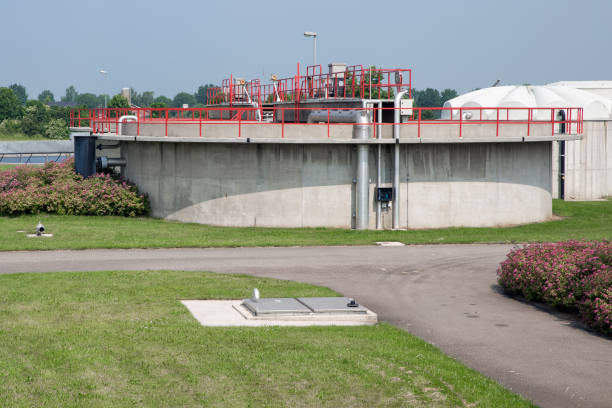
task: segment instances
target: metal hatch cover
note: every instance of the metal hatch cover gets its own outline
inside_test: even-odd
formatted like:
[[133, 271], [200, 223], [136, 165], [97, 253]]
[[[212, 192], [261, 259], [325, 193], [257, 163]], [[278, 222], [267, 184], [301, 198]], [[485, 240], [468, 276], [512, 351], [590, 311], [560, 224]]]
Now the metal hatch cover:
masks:
[[249, 299], [245, 299], [242, 303], [245, 307], [255, 315], [270, 314], [310, 314], [311, 310], [302, 303], [297, 301], [295, 298], [261, 298], [257, 300]]
[[354, 313], [363, 314], [367, 313], [367, 309], [361, 305], [354, 307], [347, 306], [351, 299], [347, 297], [310, 297], [306, 298], [297, 298], [297, 300], [313, 311], [315, 313], [333, 313], [352, 314]]

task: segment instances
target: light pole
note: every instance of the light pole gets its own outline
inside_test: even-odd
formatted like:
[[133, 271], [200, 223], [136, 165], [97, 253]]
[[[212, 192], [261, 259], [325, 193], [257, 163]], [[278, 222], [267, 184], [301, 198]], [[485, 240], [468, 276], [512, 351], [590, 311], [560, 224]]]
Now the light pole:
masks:
[[[108, 71], [102, 69], [99, 71], [101, 75], [102, 73], [103, 78], [105, 78], [104, 84], [104, 88], [107, 88], [107, 85]], [[107, 100], [108, 96], [105, 91], [105, 96], [104, 94], [105, 99], [105, 103], [104, 108], [107, 108], [107, 104], [108, 104]]]
[[317, 33], [313, 32], [307, 32], [304, 32], [304, 36], [307, 37], [312, 37], [313, 39], [313, 65], [316, 66], [316, 45]]

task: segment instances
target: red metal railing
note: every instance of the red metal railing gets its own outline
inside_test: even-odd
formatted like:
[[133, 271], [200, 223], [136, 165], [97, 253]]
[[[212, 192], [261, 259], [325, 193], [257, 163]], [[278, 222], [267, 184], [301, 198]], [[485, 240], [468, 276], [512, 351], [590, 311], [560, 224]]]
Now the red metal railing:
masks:
[[300, 74], [299, 63], [297, 73], [293, 78], [274, 79], [273, 83], [261, 85], [259, 80], [246, 81], [237, 79], [232, 76], [222, 81], [221, 87], [214, 87], [207, 90], [208, 105], [256, 103], [260, 107], [265, 103], [293, 101], [299, 102], [309, 99], [349, 98], [378, 99], [392, 99], [397, 91], [403, 88], [407, 88], [410, 96], [412, 85], [412, 73], [410, 69], [381, 69], [373, 67], [365, 68], [361, 65], [347, 66], [344, 72], [322, 73], [322, 65], [308, 66], [305, 75]]
[[[261, 121], [262, 109], [255, 107], [224, 107], [192, 108], [151, 108], [107, 109], [74, 109], [70, 115], [70, 127], [91, 127], [94, 133], [113, 133], [117, 131], [121, 116], [132, 115], [136, 117], [136, 135], [141, 136], [140, 128], [141, 124], [156, 124], [165, 128], [164, 135], [168, 137], [168, 125], [181, 124], [199, 125], [199, 136], [203, 136], [202, 125], [219, 125], [238, 124], [237, 137], [241, 136], [241, 126], [280, 126], [283, 137], [285, 127], [298, 125], [327, 126], [327, 136], [330, 137], [330, 128], [339, 125], [353, 125], [353, 123], [335, 123], [329, 120], [335, 111], [365, 111], [369, 118], [369, 125], [373, 126], [372, 137], [377, 137], [380, 130], [377, 125], [386, 126], [393, 125], [392, 121], [378, 122], [379, 112], [383, 118], [393, 118], [395, 108], [378, 107], [358, 108], [313, 108], [272, 106], [266, 111], [271, 114], [271, 121]], [[448, 108], [437, 107], [433, 108], [411, 108], [411, 113], [400, 126], [417, 126], [417, 137], [421, 137], [421, 130], [429, 126], [456, 125], [457, 137], [463, 137], [463, 127], [481, 124], [495, 124], [495, 137], [500, 136], [500, 128], [512, 125], [521, 125], [525, 135], [530, 137], [534, 125], [550, 125], [550, 135], [561, 133], [576, 134], [583, 134], [583, 108], [570, 107], [525, 108], [521, 107], [456, 107]], [[312, 111], [327, 111], [327, 120], [319, 123], [303, 123]], [[294, 122], [296, 118], [303, 121]], [[439, 116], [442, 119], [431, 119]], [[562, 111], [565, 115], [558, 115]]]

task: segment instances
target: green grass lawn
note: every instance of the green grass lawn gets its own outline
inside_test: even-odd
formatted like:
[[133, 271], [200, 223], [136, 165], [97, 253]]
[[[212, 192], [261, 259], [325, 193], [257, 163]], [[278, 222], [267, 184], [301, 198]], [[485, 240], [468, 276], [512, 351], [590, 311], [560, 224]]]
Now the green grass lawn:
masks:
[[16, 165], [12, 164], [0, 164], [0, 171], [10, 169], [16, 167]]
[[[564, 219], [554, 221], [503, 228], [455, 228], [401, 231], [364, 231], [318, 228], [234, 228], [175, 222], [150, 218], [135, 218], [80, 216], [63, 216], [43, 214], [14, 217], [0, 217], [0, 250], [52, 249], [178, 247], [288, 246], [349, 245], [373, 244], [377, 241], [399, 241], [410, 244], [496, 242], [506, 243], [544, 241], [557, 241], [571, 239], [612, 239], [612, 200], [589, 202], [569, 202], [553, 200], [553, 212]], [[36, 239], [28, 238], [17, 230], [32, 232], [39, 219], [46, 225], [47, 231], [54, 234], [53, 238]]]
[[243, 276], [193, 272], [161, 271], [109, 271], [91, 272], [0, 275], [0, 407], [134, 407], [220, 406], [233, 407], [308, 407], [439, 406], [520, 407], [533, 405], [484, 376], [446, 356], [433, 346], [388, 324], [357, 327], [314, 327], [220, 328], [202, 327], [178, 300], [185, 299], [237, 299], [248, 297], [253, 287], [258, 287], [267, 297], [334, 296], [332, 290], [294, 282]]

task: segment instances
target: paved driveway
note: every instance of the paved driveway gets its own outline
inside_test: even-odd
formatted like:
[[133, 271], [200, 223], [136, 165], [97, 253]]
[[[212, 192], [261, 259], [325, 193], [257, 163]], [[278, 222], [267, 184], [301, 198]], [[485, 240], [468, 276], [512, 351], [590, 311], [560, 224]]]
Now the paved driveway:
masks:
[[[379, 247], [242, 248], [210, 249], [106, 250], [30, 252], [0, 252], [0, 273], [97, 270], [112, 269], [162, 269], [207, 270], [229, 273], [243, 273], [301, 281], [330, 287], [361, 302], [376, 311], [381, 319], [396, 325], [434, 344], [445, 352], [544, 407], [612, 407], [612, 341], [585, 331], [573, 320], [506, 297], [497, 290], [495, 273], [497, 266], [511, 248], [507, 245], [438, 245], [433, 246]], [[265, 286], [259, 290], [265, 297]]]

